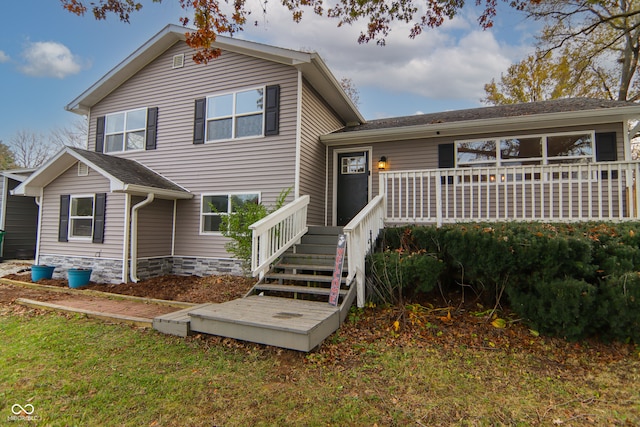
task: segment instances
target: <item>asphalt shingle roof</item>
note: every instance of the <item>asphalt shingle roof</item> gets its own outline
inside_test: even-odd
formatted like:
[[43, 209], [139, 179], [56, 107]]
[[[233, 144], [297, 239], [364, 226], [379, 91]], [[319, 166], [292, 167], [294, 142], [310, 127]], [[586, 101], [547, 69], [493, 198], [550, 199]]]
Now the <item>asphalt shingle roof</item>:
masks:
[[187, 193], [188, 191], [159, 174], [155, 172], [136, 161], [87, 150], [76, 148], [69, 148], [107, 173], [123, 182], [127, 184], [135, 185], [163, 190], [179, 191]]
[[614, 101], [585, 98], [571, 98], [554, 100], [486, 107], [441, 112], [373, 120], [361, 125], [345, 128], [337, 132], [347, 132], [396, 128], [410, 126], [461, 122], [473, 120], [492, 119], [564, 112], [594, 110], [620, 107], [637, 106], [635, 103], [623, 101]]

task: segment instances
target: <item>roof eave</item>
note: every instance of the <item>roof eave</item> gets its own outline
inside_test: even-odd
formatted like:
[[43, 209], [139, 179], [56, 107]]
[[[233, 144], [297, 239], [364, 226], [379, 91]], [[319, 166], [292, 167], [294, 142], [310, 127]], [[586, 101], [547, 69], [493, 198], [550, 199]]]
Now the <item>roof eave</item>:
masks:
[[456, 136], [514, 131], [523, 131], [537, 129], [543, 127], [549, 127], [583, 125], [609, 123], [613, 121], [623, 121], [640, 117], [640, 105], [634, 106], [590, 110], [548, 113], [525, 116], [483, 119], [386, 128], [359, 131], [341, 132], [320, 136], [321, 141], [326, 145], [330, 146], [354, 143], [373, 143], [377, 142], [431, 138], [447, 136]]
[[305, 78], [317, 92], [321, 94], [324, 99], [334, 110], [347, 125], [357, 125], [367, 122], [351, 99], [345, 92], [340, 84], [324, 62], [317, 54], [312, 54], [310, 63], [301, 63], [297, 67], [302, 73]]
[[152, 187], [131, 184], [127, 184], [116, 189], [112, 188], [112, 192], [121, 192], [133, 195], [141, 196], [145, 196], [148, 194], [153, 193], [156, 198], [169, 200], [184, 199], [190, 199], [194, 197], [193, 194], [186, 191], [164, 189], [160, 189]]

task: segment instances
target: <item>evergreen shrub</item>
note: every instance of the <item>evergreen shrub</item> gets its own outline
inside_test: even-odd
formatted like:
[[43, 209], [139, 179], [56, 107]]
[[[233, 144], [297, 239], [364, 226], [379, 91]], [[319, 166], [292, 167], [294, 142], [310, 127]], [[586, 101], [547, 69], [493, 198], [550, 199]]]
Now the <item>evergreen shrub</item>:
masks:
[[[497, 304], [501, 295], [506, 295], [512, 309], [534, 327], [545, 333], [575, 339], [590, 335], [597, 335], [605, 339], [630, 340], [640, 343], [640, 276], [640, 223], [600, 223], [556, 224], [532, 223], [480, 223], [447, 225], [440, 227], [401, 227], [385, 229], [382, 240], [386, 255], [374, 254], [372, 265], [377, 265], [377, 274], [373, 275], [374, 286], [379, 286], [381, 277], [397, 292], [427, 291], [439, 285], [444, 293], [460, 286], [470, 287], [485, 300], [492, 297]], [[429, 266], [405, 260], [406, 255], [430, 257]], [[402, 274], [380, 274], [380, 265], [393, 266], [392, 271]], [[431, 278], [420, 275], [431, 274]]]

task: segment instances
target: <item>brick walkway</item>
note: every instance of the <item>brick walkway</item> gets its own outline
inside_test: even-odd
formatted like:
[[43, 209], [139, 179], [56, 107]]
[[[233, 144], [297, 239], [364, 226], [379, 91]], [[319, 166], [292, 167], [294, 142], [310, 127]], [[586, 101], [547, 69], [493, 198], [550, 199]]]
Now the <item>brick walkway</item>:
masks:
[[86, 310], [106, 314], [114, 314], [124, 316], [151, 319], [161, 315], [180, 310], [181, 308], [148, 303], [137, 302], [121, 300], [113, 300], [102, 298], [85, 297], [75, 296], [74, 297], [57, 299], [50, 300], [49, 303], [71, 308]]

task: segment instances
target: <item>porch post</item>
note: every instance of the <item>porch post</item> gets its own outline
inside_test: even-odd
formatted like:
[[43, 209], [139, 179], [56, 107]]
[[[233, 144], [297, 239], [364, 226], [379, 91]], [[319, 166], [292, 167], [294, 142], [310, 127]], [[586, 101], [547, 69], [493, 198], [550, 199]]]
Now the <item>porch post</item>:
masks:
[[436, 193], [436, 223], [437, 227], [442, 227], [442, 207], [443, 209], [442, 200], [442, 181], [447, 178], [443, 176], [442, 171], [438, 170], [435, 177]]

